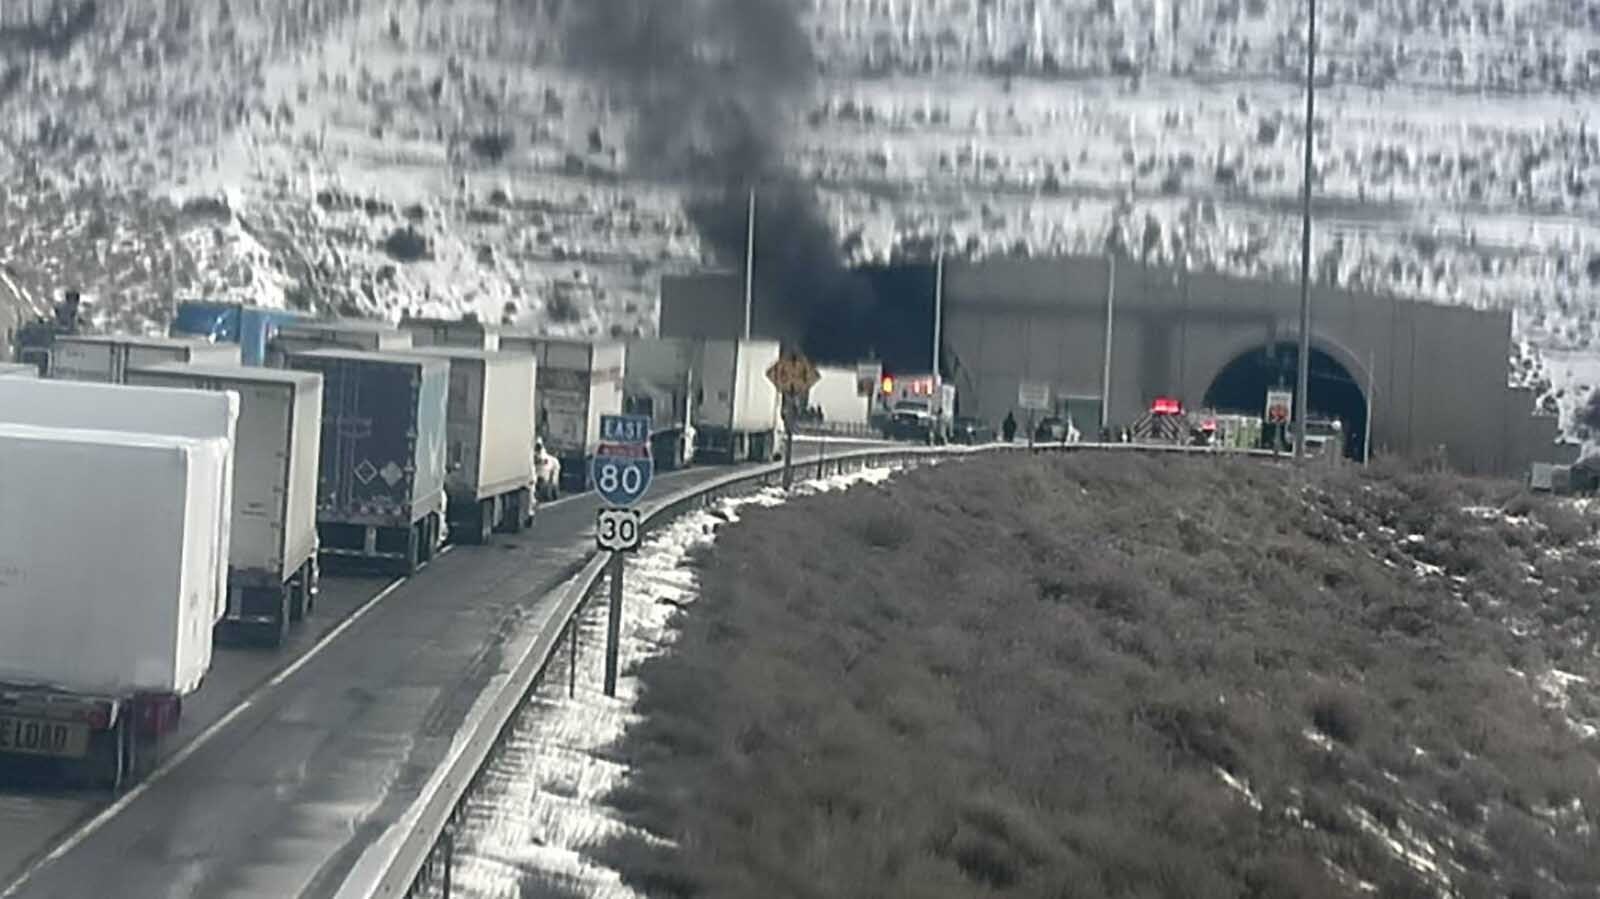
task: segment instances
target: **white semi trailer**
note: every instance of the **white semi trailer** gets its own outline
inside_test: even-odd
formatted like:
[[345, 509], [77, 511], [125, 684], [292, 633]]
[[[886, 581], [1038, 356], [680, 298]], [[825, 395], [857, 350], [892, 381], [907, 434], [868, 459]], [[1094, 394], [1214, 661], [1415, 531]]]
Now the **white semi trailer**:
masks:
[[231, 449], [227, 456], [220, 500], [212, 513], [214, 518], [213, 543], [217, 575], [214, 596], [217, 618], [223, 614], [227, 593], [227, 560], [230, 553], [234, 447], [239, 407], [238, 395], [96, 383], [37, 379], [0, 379], [0, 422], [47, 428], [83, 429], [152, 434], [203, 439], [223, 439]]
[[58, 335], [50, 350], [47, 374], [51, 379], [122, 384], [128, 370], [168, 362], [240, 364], [240, 345], [224, 343], [220, 344], [197, 338], [147, 337], [119, 335]]
[[623, 412], [624, 374], [627, 347], [621, 342], [556, 339], [507, 330], [500, 332], [501, 352], [532, 354], [537, 363], [536, 428], [545, 449], [558, 459], [561, 488], [573, 493], [590, 488], [589, 462], [599, 445], [601, 416]]
[[534, 359], [526, 354], [510, 354], [450, 346], [415, 347], [411, 353], [445, 359], [450, 366], [447, 408], [446, 479], [447, 507], [452, 541], [479, 545], [488, 541], [493, 531], [518, 532], [530, 524], [534, 510], [533, 421]]
[[234, 467], [236, 474], [232, 498], [227, 602], [221, 635], [227, 638], [257, 636], [274, 646], [284, 643], [293, 624], [312, 612], [320, 582], [317, 555], [316, 505], [322, 410], [322, 377], [315, 373], [252, 367], [167, 364], [128, 372], [128, 384], [234, 393], [240, 398]]
[[413, 334], [383, 322], [357, 319], [316, 319], [283, 324], [270, 342], [265, 355], [267, 365], [277, 368], [292, 367], [288, 359], [295, 354], [325, 349], [345, 349], [369, 352], [403, 351], [414, 346]]
[[0, 424], [0, 765], [6, 756], [45, 760], [93, 786], [116, 788], [145, 771], [158, 755], [160, 738], [177, 727], [183, 698], [198, 688], [211, 665], [216, 585], [224, 567], [214, 552], [217, 522], [230, 451], [228, 440]]
[[776, 340], [704, 340], [700, 353], [697, 376], [699, 401], [693, 418], [696, 434], [696, 455], [709, 461], [736, 463], [746, 461], [769, 461], [779, 456], [782, 430], [780, 396], [775, 385], [767, 377], [767, 371], [780, 357], [780, 345]]

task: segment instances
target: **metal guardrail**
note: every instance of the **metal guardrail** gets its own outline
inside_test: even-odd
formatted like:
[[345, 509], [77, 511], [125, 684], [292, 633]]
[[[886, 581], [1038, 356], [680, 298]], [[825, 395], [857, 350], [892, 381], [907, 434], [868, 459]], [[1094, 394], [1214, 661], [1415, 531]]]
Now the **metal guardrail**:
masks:
[[[340, 890], [340, 895], [358, 895], [376, 899], [413, 899], [437, 883], [443, 899], [452, 899], [454, 835], [481, 775], [528, 695], [534, 690], [570, 629], [577, 626], [584, 606], [602, 584], [608, 554], [595, 550], [579, 573], [562, 588], [553, 612], [496, 695], [478, 729], [472, 733], [418, 814], [410, 814], [411, 826], [371, 890]], [[794, 464], [796, 479], [821, 478], [866, 468], [921, 463], [997, 452], [1018, 451], [1049, 452], [1102, 451], [1289, 459], [1270, 451], [1150, 444], [1055, 443], [1034, 445], [997, 443], [977, 446], [915, 446], [847, 451]], [[781, 483], [783, 462], [730, 474], [677, 492], [647, 506], [641, 519], [645, 533], [692, 509], [703, 507], [724, 496]]]

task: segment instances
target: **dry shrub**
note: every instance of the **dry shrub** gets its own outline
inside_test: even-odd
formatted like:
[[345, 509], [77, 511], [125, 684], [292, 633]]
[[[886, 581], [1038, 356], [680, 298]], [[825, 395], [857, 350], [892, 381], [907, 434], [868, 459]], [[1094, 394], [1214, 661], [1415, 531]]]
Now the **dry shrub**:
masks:
[[[619, 749], [636, 774], [614, 802], [625, 818], [676, 843], [674, 853], [623, 840], [606, 851], [630, 882], [661, 896], [1176, 897], [1319, 897], [1351, 894], [1323, 860], [1393, 896], [1422, 895], [1428, 884], [1356, 824], [1350, 806], [1448, 847], [1465, 897], [1516, 884], [1537, 890], [1543, 870], [1573, 889], [1600, 883], [1592, 837], [1538, 828], [1529, 808], [1578, 799], [1587, 825], [1600, 828], [1600, 784], [1593, 754], [1506, 668], [1564, 658], [1572, 632], [1511, 640], [1494, 608], [1523, 604], [1575, 632], [1588, 608], [1580, 568], [1551, 570], [1565, 585], [1554, 596], [1522, 583], [1527, 540], [1460, 509], [1514, 500], [1514, 489], [1407, 469], [1308, 473], [1232, 460], [1168, 460], [1100, 454], [1016, 456], [907, 472], [884, 486], [809, 497], [780, 509], [752, 509], [698, 561], [703, 587], [674, 652], [644, 664], [640, 722]], [[1380, 564], [1382, 526], [1424, 534], [1437, 562], [1468, 579], [1465, 587]], [[1246, 784], [1261, 808], [1224, 782], [1218, 769]]]

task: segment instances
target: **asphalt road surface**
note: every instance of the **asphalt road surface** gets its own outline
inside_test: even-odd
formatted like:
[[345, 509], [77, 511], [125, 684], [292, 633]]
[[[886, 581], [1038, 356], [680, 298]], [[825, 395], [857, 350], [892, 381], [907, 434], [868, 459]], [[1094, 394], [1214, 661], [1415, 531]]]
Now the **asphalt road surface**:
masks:
[[[316, 616], [296, 630], [290, 646], [278, 651], [221, 650], [203, 688], [186, 701], [183, 727], [164, 748], [167, 758], [155, 774], [122, 796], [33, 794], [0, 783], [0, 896], [33, 899], [228, 897], [270, 899], [331, 896], [414, 800], [444, 758], [475, 701], [503, 671], [518, 644], [536, 630], [553, 590], [576, 574], [591, 551], [597, 498], [583, 494], [540, 508], [534, 527], [520, 536], [497, 536], [489, 546], [456, 548], [406, 582], [325, 577]], [[658, 476], [652, 496], [724, 476], [728, 467], [704, 467]], [[795, 461], [816, 456], [818, 443], [796, 441]], [[868, 445], [833, 439], [829, 453]]]

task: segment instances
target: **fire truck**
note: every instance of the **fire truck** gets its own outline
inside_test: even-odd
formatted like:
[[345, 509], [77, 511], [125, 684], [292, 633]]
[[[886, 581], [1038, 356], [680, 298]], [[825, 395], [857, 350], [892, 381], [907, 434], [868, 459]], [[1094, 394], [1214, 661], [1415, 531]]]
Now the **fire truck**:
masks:
[[943, 444], [949, 440], [956, 411], [956, 388], [936, 374], [885, 374], [880, 382], [879, 403], [885, 419], [885, 433], [892, 439], [908, 439], [934, 444]]

